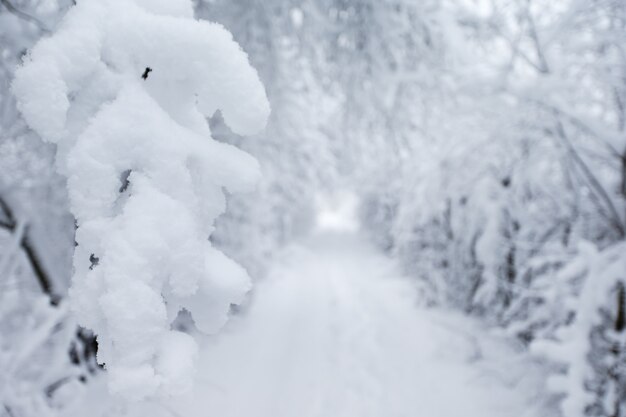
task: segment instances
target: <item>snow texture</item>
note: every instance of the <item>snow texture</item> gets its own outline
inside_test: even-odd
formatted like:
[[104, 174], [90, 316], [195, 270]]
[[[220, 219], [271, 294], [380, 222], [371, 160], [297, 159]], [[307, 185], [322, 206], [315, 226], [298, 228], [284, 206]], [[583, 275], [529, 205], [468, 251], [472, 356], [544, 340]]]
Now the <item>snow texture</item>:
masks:
[[[565, 372], [552, 376], [549, 381], [551, 390], [564, 396], [561, 406], [564, 417], [585, 417], [596, 399], [590, 388], [594, 386], [594, 379], [598, 377], [589, 359], [600, 352], [594, 352], [594, 345], [592, 341], [594, 327], [601, 327], [606, 319], [606, 313], [603, 309], [612, 307], [616, 297], [615, 292], [617, 286], [625, 283], [626, 259], [623, 254], [626, 250], [626, 244], [621, 242], [600, 251], [591, 242], [580, 242], [579, 253], [569, 266], [560, 271], [561, 280], [580, 276], [585, 280], [578, 300], [568, 300], [574, 307], [576, 313], [575, 320], [567, 327], [560, 329], [558, 340], [539, 340], [532, 345], [532, 349], [536, 354], [549, 359], [560, 365], [565, 367]], [[606, 389], [603, 407], [613, 412], [612, 407], [624, 401], [619, 396], [619, 386], [612, 385]], [[622, 331], [610, 332], [611, 341], [615, 344], [617, 352], [623, 355], [623, 348], [626, 344], [626, 340]], [[619, 364], [610, 364], [610, 357], [602, 360], [610, 366], [619, 367]], [[607, 374], [600, 377], [611, 376]]]
[[[192, 392], [182, 399], [174, 398], [160, 405], [139, 404], [112, 413], [106, 398], [97, 399], [90, 411], [90, 416], [159, 417], [183, 416], [258, 417], [448, 417], [469, 416], [492, 417], [541, 417], [557, 415], [545, 395], [543, 369], [501, 332], [490, 331], [473, 319], [455, 313], [416, 307], [417, 295], [412, 281], [400, 273], [397, 264], [367, 243], [365, 236], [336, 226], [320, 225], [315, 234], [282, 250], [276, 257], [266, 279], [256, 285], [250, 305], [230, 321], [219, 335], [206, 337], [200, 346], [197, 381]], [[74, 410], [65, 417], [81, 417], [85, 410]]]
[[185, 403], [173, 403], [169, 407], [188, 417], [206, 415], [206, 409], [221, 417], [255, 416], [260, 417], [381, 417], [429, 416], [438, 417], [477, 416], [486, 417], [536, 417], [548, 415], [543, 390], [541, 369], [504, 336], [489, 332], [472, 320], [459, 315], [417, 308], [417, 297], [411, 281], [402, 277], [395, 263], [371, 247], [362, 235], [353, 232], [320, 230], [317, 234], [284, 250], [279, 256], [267, 278], [255, 288], [253, 302], [245, 314], [233, 319], [219, 336], [207, 341], [202, 348], [199, 378], [193, 398]]
[[57, 144], [57, 167], [67, 177], [72, 211], [77, 220], [73, 283], [70, 293], [73, 309], [81, 324], [97, 332], [99, 345], [98, 359], [109, 371], [109, 389], [129, 400], [180, 394], [190, 389], [197, 346], [192, 337], [169, 328], [181, 309], [189, 311], [201, 332], [214, 333], [225, 323], [231, 303], [239, 303], [250, 287], [246, 271], [211, 246], [209, 240], [215, 218], [225, 210], [224, 188], [233, 193], [252, 190], [260, 174], [256, 160], [235, 147], [213, 141], [206, 119], [219, 110], [229, 128], [244, 136], [263, 130], [270, 109], [262, 85], [243, 51], [221, 25], [194, 20], [191, 0], [113, 0], [105, 2], [84, 0], [70, 10], [53, 36], [40, 40], [17, 70], [13, 88], [25, 120], [44, 140]]

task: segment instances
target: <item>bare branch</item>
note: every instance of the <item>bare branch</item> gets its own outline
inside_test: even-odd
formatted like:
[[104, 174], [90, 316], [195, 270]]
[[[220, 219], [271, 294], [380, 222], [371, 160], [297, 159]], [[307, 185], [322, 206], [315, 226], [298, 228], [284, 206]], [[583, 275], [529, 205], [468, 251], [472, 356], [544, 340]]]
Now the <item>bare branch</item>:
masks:
[[615, 227], [622, 238], [626, 236], [626, 229], [611, 198], [608, 193], [579, 154], [567, 136], [565, 130], [561, 121], [557, 119], [556, 124], [556, 131], [557, 135], [565, 145], [573, 159], [581, 169], [593, 191], [604, 203], [610, 215], [610, 222]]
[[[22, 237], [20, 244], [31, 266], [33, 272], [43, 292], [50, 297], [51, 303], [55, 305], [60, 301], [58, 295], [54, 293], [52, 282], [40, 257], [32, 242], [27, 227]], [[0, 197], [0, 208], [5, 215], [7, 221], [0, 221], [0, 226], [12, 232], [16, 229], [17, 225], [16, 219], [12, 210], [8, 203], [4, 199]]]
[[525, 10], [528, 23], [529, 27], [528, 27], [530, 39], [532, 40], [539, 63], [538, 69], [540, 73], [545, 74], [549, 73], [550, 69], [538, 36], [535, 23], [530, 9], [530, 5], [531, 1], [529, 0], [527, 2], [527, 6]]

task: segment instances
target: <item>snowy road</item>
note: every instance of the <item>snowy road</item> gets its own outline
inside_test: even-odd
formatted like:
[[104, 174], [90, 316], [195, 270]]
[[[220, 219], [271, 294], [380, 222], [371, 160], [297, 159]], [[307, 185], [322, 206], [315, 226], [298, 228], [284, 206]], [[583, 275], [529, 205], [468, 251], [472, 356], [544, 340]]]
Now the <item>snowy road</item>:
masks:
[[229, 417], [531, 417], [540, 416], [538, 399], [532, 397], [537, 374], [522, 357], [497, 338], [485, 335], [470, 321], [459, 317], [419, 310], [414, 300], [415, 292], [408, 281], [399, 278], [392, 262], [361, 241], [358, 235], [322, 234], [286, 251], [267, 279], [257, 287], [252, 305], [247, 313], [233, 320], [220, 337], [204, 345], [195, 401], [187, 401], [179, 415]]

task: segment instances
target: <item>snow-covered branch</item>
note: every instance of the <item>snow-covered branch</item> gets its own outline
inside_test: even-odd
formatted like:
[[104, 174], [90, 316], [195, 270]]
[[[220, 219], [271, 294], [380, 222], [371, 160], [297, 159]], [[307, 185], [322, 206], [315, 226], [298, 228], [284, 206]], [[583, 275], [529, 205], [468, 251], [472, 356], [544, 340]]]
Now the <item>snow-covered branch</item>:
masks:
[[183, 308], [192, 313], [197, 328], [207, 333], [216, 332], [226, 320], [231, 303], [239, 303], [249, 288], [247, 272], [211, 246], [208, 240], [214, 219], [225, 210], [223, 187], [234, 193], [252, 189], [259, 175], [256, 160], [238, 149], [212, 140], [207, 118], [219, 110], [232, 131], [248, 135], [263, 129], [270, 109], [262, 86], [243, 52], [223, 26], [194, 20], [191, 1], [150, 2], [140, 1], [81, 2], [70, 11], [55, 34], [34, 47], [17, 73], [13, 86], [23, 117], [42, 138], [57, 145], [57, 166], [67, 176], [72, 211], [77, 220], [73, 286], [70, 291], [72, 307], [81, 324], [95, 331], [99, 344], [98, 360], [108, 368], [111, 391], [125, 398], [138, 400], [157, 395], [169, 396], [185, 392], [191, 387], [196, 346], [191, 336], [170, 329], [170, 324]]

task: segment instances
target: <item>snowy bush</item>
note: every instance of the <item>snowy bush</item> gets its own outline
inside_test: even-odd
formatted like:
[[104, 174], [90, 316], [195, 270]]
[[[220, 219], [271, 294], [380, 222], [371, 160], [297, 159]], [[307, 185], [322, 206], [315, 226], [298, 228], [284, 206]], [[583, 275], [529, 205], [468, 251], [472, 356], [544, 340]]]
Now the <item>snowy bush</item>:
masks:
[[57, 145], [57, 167], [67, 177], [72, 211], [77, 220], [73, 283], [70, 292], [72, 307], [81, 324], [97, 332], [99, 345], [98, 359], [109, 371], [109, 389], [127, 399], [139, 400], [155, 395], [178, 394], [189, 390], [196, 344], [190, 336], [170, 329], [170, 324], [182, 309], [190, 311], [199, 330], [209, 333], [216, 332], [225, 321], [231, 304], [240, 302], [249, 287], [247, 272], [211, 246], [208, 240], [214, 221], [225, 209], [224, 188], [233, 193], [251, 190], [260, 174], [255, 159], [234, 147], [213, 141], [206, 118], [220, 110], [226, 124], [237, 134], [251, 134], [263, 128], [270, 111], [264, 90], [246, 55], [222, 26], [193, 19], [192, 1], [105, 1], [82, 1], [69, 12], [54, 35], [37, 43], [17, 73], [13, 86], [22, 114], [30, 126], [44, 139]]
[[587, 416], [610, 417], [623, 417], [626, 413], [626, 369], [624, 364], [626, 348], [626, 260], [624, 256], [626, 246], [622, 241], [599, 252], [592, 243], [581, 244], [578, 256], [569, 265], [561, 271], [561, 279], [577, 279], [583, 282], [578, 299], [572, 296], [561, 299], [574, 314], [574, 318], [557, 332], [554, 339], [538, 341], [532, 345], [533, 350], [538, 354], [546, 357], [560, 366], [563, 372], [552, 377], [551, 386], [558, 393], [564, 395], [562, 410], [565, 417], [583, 417]]
[[75, 398], [83, 392], [79, 379], [85, 379], [84, 370], [71, 363], [68, 349], [74, 338], [75, 323], [69, 316], [66, 303], [56, 306], [51, 305], [48, 296], [42, 293], [38, 285], [27, 256], [20, 251], [19, 242], [25, 227], [20, 227], [13, 236], [0, 229], [0, 245], [2, 249], [0, 261], [0, 402], [2, 415], [15, 416], [55, 416], [54, 409], [71, 397]]

